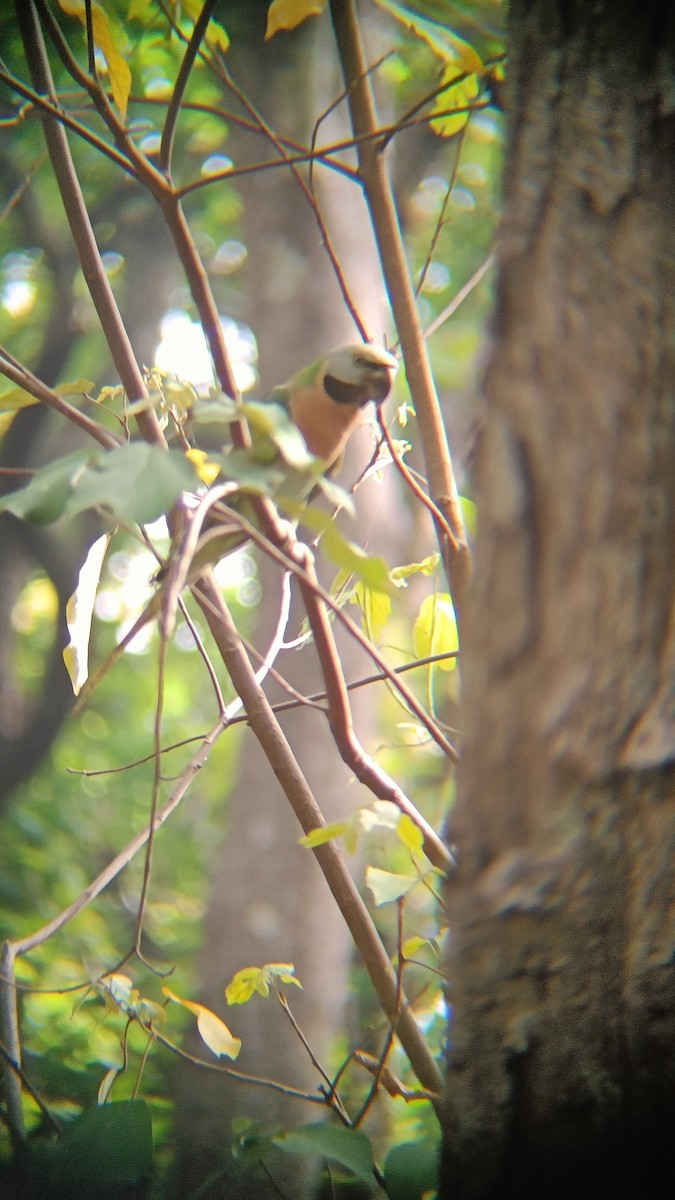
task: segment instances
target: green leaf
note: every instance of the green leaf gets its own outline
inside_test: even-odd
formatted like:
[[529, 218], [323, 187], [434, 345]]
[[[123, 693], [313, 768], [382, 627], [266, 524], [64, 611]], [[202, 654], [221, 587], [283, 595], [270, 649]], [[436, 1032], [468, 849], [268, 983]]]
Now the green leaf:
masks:
[[274, 1143], [282, 1150], [293, 1153], [315, 1154], [339, 1163], [348, 1170], [360, 1181], [369, 1185], [373, 1184], [374, 1163], [371, 1143], [364, 1133], [327, 1122], [318, 1122], [275, 1136]]
[[284, 497], [284, 507], [289, 508], [294, 516], [298, 516], [309, 529], [322, 535], [321, 546], [331, 561], [349, 575], [354, 575], [372, 590], [386, 594], [392, 592], [393, 588], [387, 563], [381, 557], [367, 554], [343, 535], [330, 515], [313, 506], [288, 505]]
[[198, 478], [192, 466], [179, 451], [166, 451], [144, 442], [130, 442], [107, 453], [89, 467], [77, 478], [65, 508], [66, 515], [72, 517], [89, 508], [101, 507], [107, 510], [116, 518], [125, 522], [149, 523], [171, 509], [182, 491], [195, 488]]
[[86, 450], [79, 450], [48, 465], [38, 471], [27, 486], [0, 499], [0, 510], [6, 510], [18, 517], [36, 524], [48, 524], [55, 521], [63, 515], [74, 485], [76, 481], [86, 469], [88, 464], [96, 464], [101, 456]]
[[435, 1195], [438, 1184], [439, 1143], [435, 1141], [418, 1141], [405, 1143], [392, 1148], [387, 1155], [384, 1166], [385, 1189], [389, 1200], [418, 1200]]
[[151, 1172], [153, 1151], [152, 1130], [149, 1109], [143, 1100], [137, 1099], [103, 1105], [87, 1112], [76, 1118], [66, 1130], [56, 1149], [51, 1174], [51, 1192], [62, 1200], [94, 1196], [100, 1191], [109, 1194], [113, 1188], [136, 1184]]
[[317, 460], [308, 450], [304, 439], [298, 427], [293, 421], [285, 407], [277, 402], [251, 402], [243, 403], [242, 410], [250, 425], [255, 446], [256, 436], [271, 441], [278, 449], [282, 457], [289, 465], [301, 470], [312, 469], [316, 464], [318, 470]]
[[[455, 614], [450, 595], [441, 593], [435, 593], [424, 600], [421, 606], [413, 628], [413, 639], [416, 656], [420, 658], [457, 651], [459, 647], [459, 640]], [[456, 658], [451, 658], [437, 664], [442, 671], [453, 671], [456, 666]]]
[[476, 529], [476, 522], [477, 516], [475, 503], [464, 496], [460, 496], [460, 503], [462, 515], [467, 531], [471, 537], [475, 537]]
[[373, 894], [374, 904], [378, 906], [396, 901], [407, 895], [419, 881], [419, 877], [392, 873], [368, 865], [366, 872], [366, 884]]

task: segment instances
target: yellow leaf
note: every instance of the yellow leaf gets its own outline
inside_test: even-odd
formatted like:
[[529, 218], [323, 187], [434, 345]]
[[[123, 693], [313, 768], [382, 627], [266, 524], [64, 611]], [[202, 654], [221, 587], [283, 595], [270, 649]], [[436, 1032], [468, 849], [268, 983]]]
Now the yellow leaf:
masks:
[[225, 990], [225, 994], [228, 1004], [242, 1004], [247, 1002], [256, 992], [264, 996], [269, 995], [269, 985], [264, 977], [263, 971], [259, 968], [247, 967], [237, 972]]
[[185, 452], [185, 457], [193, 464], [200, 479], [208, 486], [212, 484], [218, 476], [220, 472], [220, 467], [218, 463], [213, 460], [209, 459], [207, 453], [199, 449], [193, 448]]
[[[122, 118], [126, 118], [127, 103], [131, 87], [131, 73], [127, 63], [115, 46], [109, 22], [104, 10], [99, 4], [92, 4], [92, 26], [95, 45], [99, 48], [107, 64], [113, 98]], [[85, 5], [82, 0], [59, 0], [60, 6], [64, 12], [79, 19], [86, 25]]]
[[305, 847], [312, 848], [322, 845], [336, 837], [346, 834], [348, 826], [348, 822], [334, 822], [314, 830], [299, 839], [299, 844]]
[[[433, 655], [458, 651], [459, 641], [456, 620], [451, 598], [448, 594], [436, 593], [424, 599], [413, 629], [413, 640], [416, 655], [421, 658]], [[442, 670], [451, 671], [455, 669], [457, 658], [449, 658], [437, 664]]]
[[299, 980], [295, 976], [295, 968], [293, 963], [270, 963], [265, 965], [262, 969], [263, 974], [266, 979], [275, 980], [288, 984], [292, 984], [298, 987], [302, 990], [302, 986]]
[[363, 614], [366, 630], [371, 640], [377, 641], [385, 624], [391, 614], [391, 601], [389, 596], [382, 592], [374, 590], [366, 585], [363, 581], [359, 580], [356, 584], [351, 597], [352, 601], [358, 604]]
[[234, 1037], [223, 1021], [209, 1009], [200, 1004], [182, 999], [172, 992], [168, 987], [164, 986], [162, 990], [167, 997], [190, 1011], [196, 1016], [199, 1033], [205, 1043], [217, 1057], [226, 1056], [232, 1059], [236, 1059], [241, 1049], [241, 1039]]
[[400, 816], [396, 830], [398, 837], [412, 854], [421, 854], [423, 849], [423, 836], [421, 831], [408, 815], [404, 813]]
[[[458, 72], [456, 63], [452, 63], [443, 73], [443, 82], [450, 85], [437, 96], [431, 111], [431, 128], [440, 136], [449, 137], [460, 131], [466, 124], [470, 116], [470, 111], [453, 113], [447, 110], [467, 108], [472, 105], [479, 93], [479, 83], [477, 74], [473, 73], [467, 76]], [[461, 75], [456, 84], [451, 81]], [[445, 114], [434, 118], [436, 113]]]
[[58, 396], [83, 395], [89, 393], [94, 389], [95, 385], [93, 381], [84, 378], [80, 378], [73, 382], [66, 382], [56, 385], [53, 390]]
[[376, 906], [394, 902], [406, 896], [419, 880], [419, 876], [410, 876], [388, 872], [368, 865], [366, 872], [366, 883], [373, 895], [374, 902]]
[[304, 22], [308, 17], [321, 14], [325, 6], [325, 0], [272, 0], [268, 13], [268, 20], [265, 41], [269, 40], [278, 32], [282, 30], [292, 30]]
[[4, 392], [0, 397], [0, 412], [9, 413], [14, 413], [19, 410], [40, 403], [36, 398], [19, 386], [15, 386]]
[[[228, 50], [230, 44], [230, 40], [225, 30], [215, 19], [211, 18], [208, 24], [205, 38], [208, 44], [215, 46], [224, 52]], [[196, 22], [201, 13], [203, 5], [203, 0], [182, 0], [182, 6], [184, 10], [191, 19]]]

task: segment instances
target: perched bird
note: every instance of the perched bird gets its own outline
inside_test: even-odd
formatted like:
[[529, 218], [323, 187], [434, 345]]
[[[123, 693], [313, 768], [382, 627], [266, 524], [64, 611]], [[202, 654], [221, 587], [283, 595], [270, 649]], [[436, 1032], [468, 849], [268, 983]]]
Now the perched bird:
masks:
[[[169, 589], [175, 594], [170, 609], [175, 609], [175, 597], [185, 584], [192, 584], [204, 570], [248, 540], [237, 522], [237, 513], [255, 524], [256, 515], [251, 496], [263, 493], [305, 504], [322, 474], [330, 475], [338, 470], [348, 438], [359, 424], [362, 410], [370, 401], [380, 405], [389, 394], [398, 363], [392, 354], [372, 344], [362, 343], [343, 346], [295, 374], [287, 383], [274, 389], [265, 402], [244, 404], [243, 411], [251, 426], [253, 445], [247, 452], [225, 447], [214, 461], [219, 461], [221, 472], [218, 482], [231, 480], [240, 484], [225, 508], [208, 516], [194, 551], [171, 580], [170, 564], [185, 558], [184, 550], [190, 524], [177, 538], [170, 557], [154, 578], [161, 586], [134, 625], [93, 676], [84, 685], [77, 701], [76, 712], [83, 706], [89, 695], [147, 622], [161, 615], [163, 590]], [[203, 425], [221, 430], [233, 419], [233, 412], [223, 406], [214, 423], [214, 408], [212, 404]], [[194, 430], [200, 431], [198, 418]], [[301, 446], [296, 431], [301, 431]]]
[[370, 402], [381, 403], [389, 393], [398, 364], [393, 355], [374, 345], [363, 343], [340, 347], [322, 359], [299, 371], [285, 384], [273, 389], [270, 399], [283, 404], [302, 434], [308, 450], [323, 462], [327, 473], [337, 470], [348, 439], [359, 422], [362, 409]]
[[[284, 513], [296, 520], [299, 508], [310, 500], [325, 476], [332, 476], [340, 467], [347, 440], [360, 421], [362, 409], [371, 401], [379, 405], [388, 396], [398, 364], [393, 355], [375, 345], [360, 343], [340, 347], [322, 359], [299, 371], [285, 384], [277, 386], [263, 402], [245, 401], [241, 410], [248, 420], [253, 444], [246, 450], [237, 450], [227, 443], [213, 461], [221, 465], [216, 483], [231, 481], [237, 487], [225, 506], [217, 506], [207, 518], [190, 570], [190, 577], [219, 560], [246, 540], [236, 516], [256, 524], [254, 496], [264, 494], [275, 500]], [[224, 409], [219, 420], [232, 420], [232, 410]], [[206, 418], [208, 424], [213, 418], [212, 406]], [[194, 429], [199, 434], [199, 416]]]

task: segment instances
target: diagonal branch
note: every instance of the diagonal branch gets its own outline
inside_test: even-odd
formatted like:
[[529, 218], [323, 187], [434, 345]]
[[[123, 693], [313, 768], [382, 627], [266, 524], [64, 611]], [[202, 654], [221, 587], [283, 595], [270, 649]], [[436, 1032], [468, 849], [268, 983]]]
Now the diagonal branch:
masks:
[[432, 499], [444, 515], [455, 539], [454, 546], [442, 526], [435, 522], [442, 557], [460, 624], [465, 605], [471, 562], [447, 440], [420, 322], [385, 160], [374, 135], [379, 126], [354, 0], [331, 0], [330, 6], [337, 45], [348, 93], [353, 130], [358, 142], [359, 171], [370, 212], [385, 279], [400, 340], [409, 386], [414, 400]]

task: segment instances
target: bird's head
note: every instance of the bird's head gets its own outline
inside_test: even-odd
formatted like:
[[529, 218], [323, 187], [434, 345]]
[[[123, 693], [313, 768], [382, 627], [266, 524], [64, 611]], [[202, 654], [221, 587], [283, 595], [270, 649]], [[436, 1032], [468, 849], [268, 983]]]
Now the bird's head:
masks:
[[380, 347], [364, 342], [340, 347], [327, 356], [324, 365], [323, 386], [328, 396], [338, 403], [361, 408], [369, 402], [382, 403], [389, 393], [398, 365], [396, 358]]

